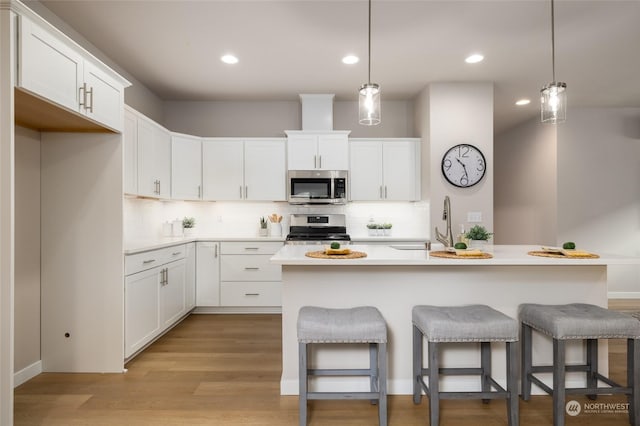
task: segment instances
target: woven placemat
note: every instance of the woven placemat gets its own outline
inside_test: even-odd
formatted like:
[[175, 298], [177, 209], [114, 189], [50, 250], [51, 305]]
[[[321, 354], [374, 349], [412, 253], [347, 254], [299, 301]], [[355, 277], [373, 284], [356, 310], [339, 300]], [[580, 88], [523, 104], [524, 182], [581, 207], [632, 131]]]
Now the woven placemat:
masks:
[[494, 258], [492, 254], [484, 252], [480, 255], [470, 256], [458, 256], [457, 254], [446, 251], [431, 251], [430, 256], [441, 258], [456, 259], [489, 259]]
[[313, 258], [330, 259], [353, 259], [366, 257], [367, 255], [366, 253], [358, 251], [352, 251], [347, 254], [341, 254], [329, 255], [322, 251], [313, 251], [305, 253], [305, 256]]
[[571, 256], [567, 256], [562, 254], [556, 253], [552, 253], [544, 251], [529, 251], [528, 254], [532, 256], [544, 257], [553, 258], [576, 259], [593, 259], [601, 257], [597, 254], [589, 253], [584, 255], [576, 256], [578, 255]]

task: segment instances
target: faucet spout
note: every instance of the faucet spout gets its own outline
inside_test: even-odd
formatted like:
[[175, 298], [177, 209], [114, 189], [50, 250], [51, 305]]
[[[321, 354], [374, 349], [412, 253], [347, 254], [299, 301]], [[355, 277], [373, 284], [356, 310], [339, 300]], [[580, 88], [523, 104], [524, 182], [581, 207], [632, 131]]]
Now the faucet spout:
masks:
[[451, 228], [451, 209], [450, 200], [449, 196], [445, 196], [444, 203], [444, 207], [442, 219], [446, 221], [446, 230], [445, 234], [440, 233], [437, 226], [435, 227], [436, 239], [440, 242], [444, 244], [445, 248], [452, 247], [453, 245], [453, 236]]

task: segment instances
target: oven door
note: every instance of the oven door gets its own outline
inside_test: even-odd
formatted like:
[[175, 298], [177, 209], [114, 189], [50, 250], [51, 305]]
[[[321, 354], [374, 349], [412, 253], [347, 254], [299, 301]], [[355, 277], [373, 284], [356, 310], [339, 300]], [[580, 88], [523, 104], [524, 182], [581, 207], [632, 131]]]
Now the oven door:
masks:
[[288, 188], [288, 201], [292, 204], [334, 203], [333, 194], [333, 179], [321, 177], [290, 177]]

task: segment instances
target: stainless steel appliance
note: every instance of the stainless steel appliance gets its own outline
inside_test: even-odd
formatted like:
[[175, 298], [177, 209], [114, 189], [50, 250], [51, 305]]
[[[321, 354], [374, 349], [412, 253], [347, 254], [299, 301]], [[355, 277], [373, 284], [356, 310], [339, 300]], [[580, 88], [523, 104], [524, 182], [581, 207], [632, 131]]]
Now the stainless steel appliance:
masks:
[[350, 241], [350, 237], [346, 232], [346, 218], [344, 214], [292, 214], [290, 218], [290, 231], [286, 238], [286, 244], [329, 244], [332, 242], [338, 242], [348, 244]]
[[288, 200], [290, 204], [345, 204], [347, 201], [347, 171], [311, 170], [291, 170], [288, 172], [287, 187]]

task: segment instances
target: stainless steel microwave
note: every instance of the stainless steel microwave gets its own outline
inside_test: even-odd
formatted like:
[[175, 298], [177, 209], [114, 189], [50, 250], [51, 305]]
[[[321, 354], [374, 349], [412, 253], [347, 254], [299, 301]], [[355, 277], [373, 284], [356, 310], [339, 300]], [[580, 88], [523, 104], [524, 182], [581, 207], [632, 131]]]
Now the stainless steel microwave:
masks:
[[345, 204], [347, 201], [347, 171], [297, 170], [289, 170], [287, 178], [287, 188], [288, 200], [290, 204]]

